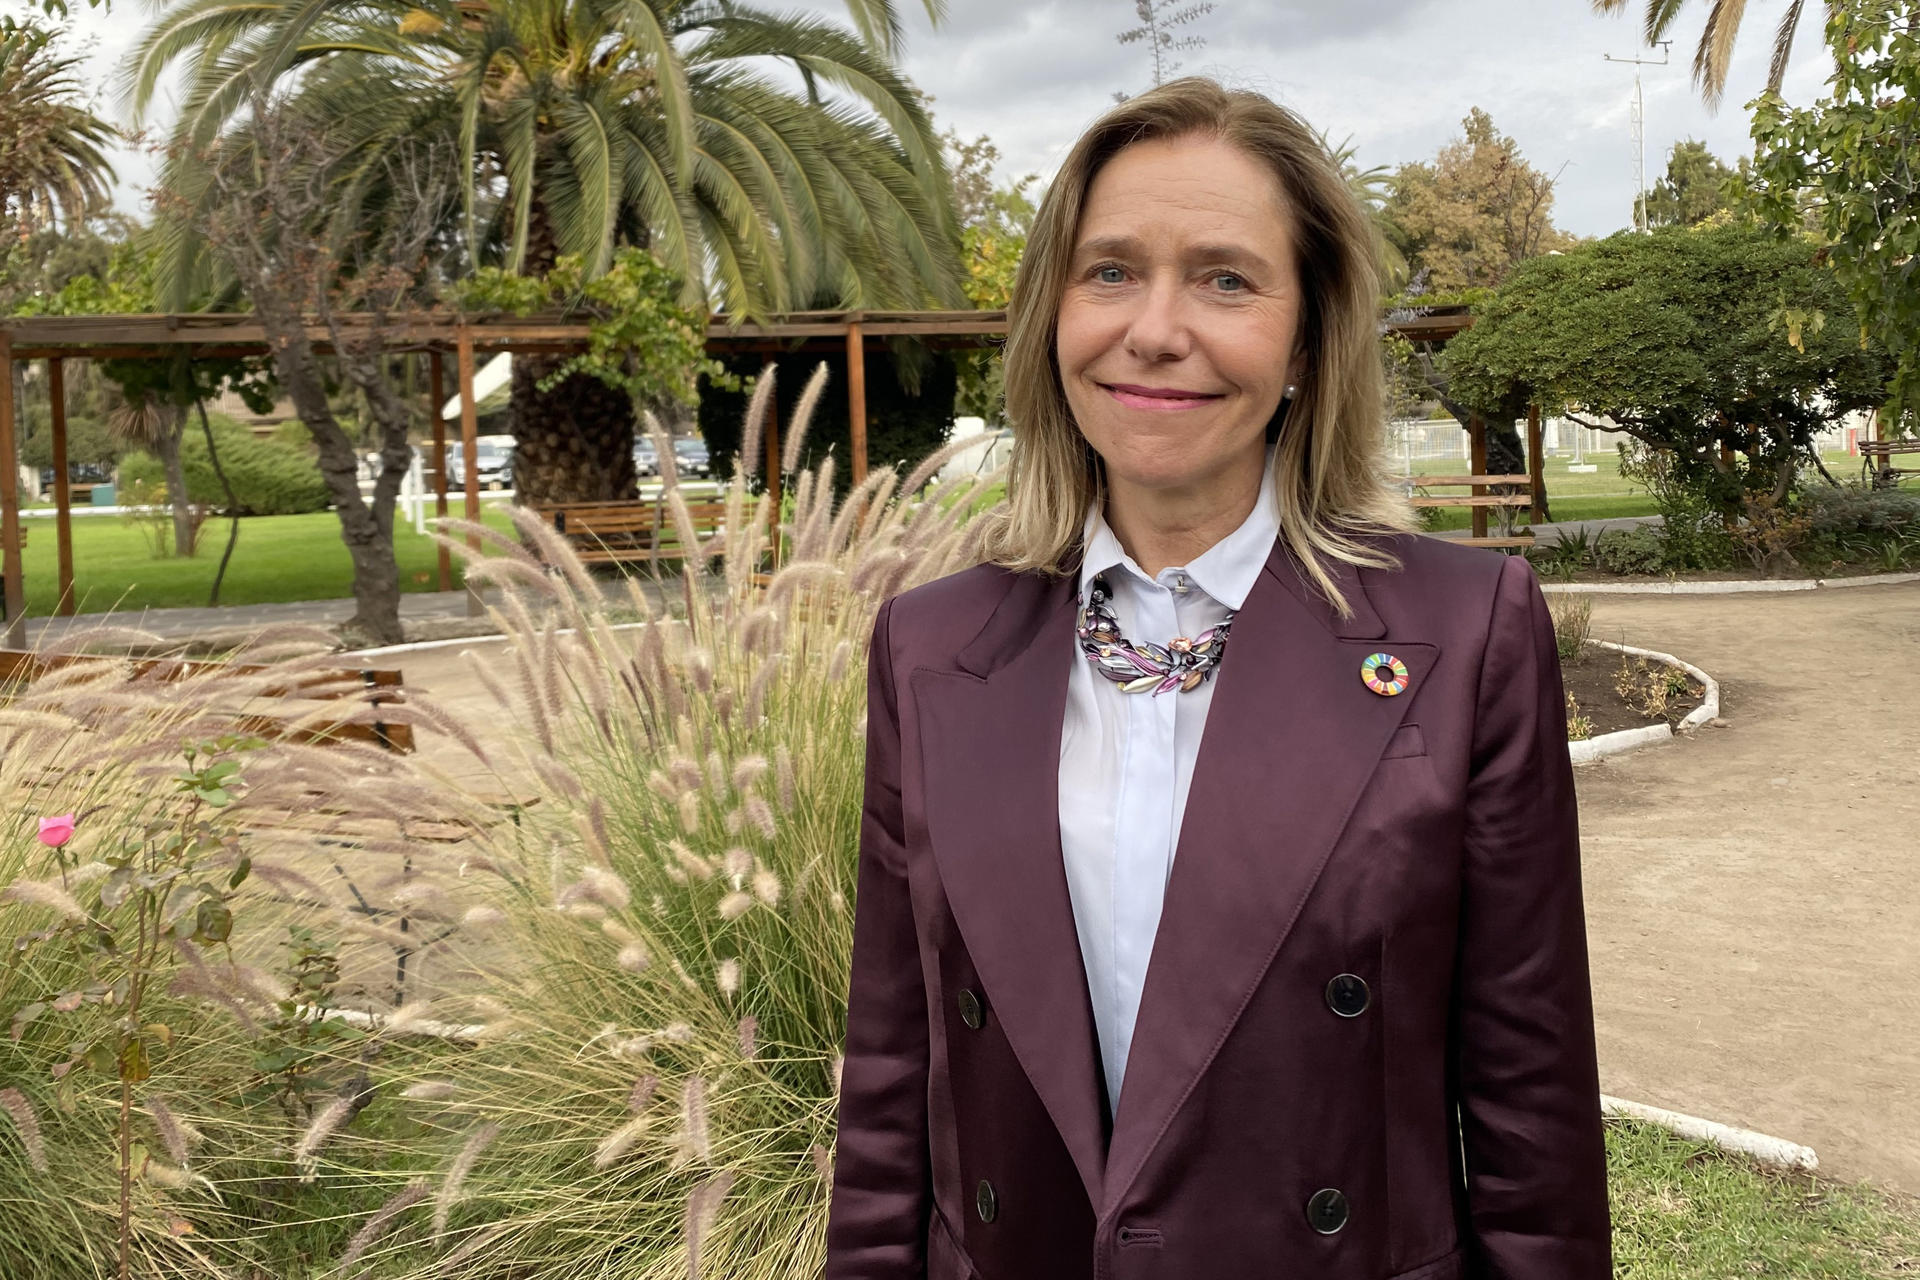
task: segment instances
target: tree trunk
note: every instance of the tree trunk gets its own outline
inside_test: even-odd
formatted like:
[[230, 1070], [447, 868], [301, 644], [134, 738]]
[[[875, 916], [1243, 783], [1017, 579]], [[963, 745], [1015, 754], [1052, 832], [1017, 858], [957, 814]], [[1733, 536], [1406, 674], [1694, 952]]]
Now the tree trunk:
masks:
[[[358, 481], [358, 457], [353, 443], [335, 418], [302, 315], [269, 282], [258, 281], [250, 293], [268, 338], [278, 379], [317, 445], [319, 467], [333, 498], [343, 540], [353, 565], [353, 592], [357, 610], [345, 627], [362, 633], [376, 644], [400, 643], [404, 638], [399, 616], [400, 582], [392, 535], [395, 496], [410, 459], [403, 427], [397, 449], [390, 439], [383, 439], [383, 466], [371, 507], [361, 496]], [[343, 355], [343, 362], [351, 366], [354, 359]]]
[[[630, 397], [589, 375], [574, 374], [545, 393], [537, 385], [565, 362], [564, 356], [514, 355], [509, 404], [509, 429], [514, 438], [513, 479], [519, 503], [537, 505], [560, 502], [630, 500], [638, 497], [637, 481], [632, 460], [636, 421]], [[524, 272], [531, 276], [550, 272], [559, 254], [551, 220], [543, 204], [536, 201], [531, 207]]]
[[153, 441], [155, 451], [162, 464], [171, 511], [175, 555], [182, 558], [191, 558], [196, 550], [191, 505], [183, 466], [184, 413], [168, 403], [156, 406], [157, 428]]
[[637, 498], [638, 491], [633, 459], [635, 420], [630, 397], [587, 374], [574, 374], [546, 393], [536, 385], [558, 367], [565, 357], [514, 355], [512, 372], [510, 424], [514, 440], [513, 480], [519, 503], [538, 505], [560, 502], [625, 500]]
[[[1493, 418], [1485, 420], [1487, 474], [1529, 475], [1524, 443], [1516, 420]], [[1450, 382], [1437, 372], [1430, 357], [1423, 354], [1421, 362], [1424, 380], [1443, 407], [1466, 430], [1470, 431], [1472, 411], [1466, 406], [1452, 399], [1446, 392]], [[1543, 476], [1539, 499], [1545, 520], [1551, 520], [1546, 487]]]

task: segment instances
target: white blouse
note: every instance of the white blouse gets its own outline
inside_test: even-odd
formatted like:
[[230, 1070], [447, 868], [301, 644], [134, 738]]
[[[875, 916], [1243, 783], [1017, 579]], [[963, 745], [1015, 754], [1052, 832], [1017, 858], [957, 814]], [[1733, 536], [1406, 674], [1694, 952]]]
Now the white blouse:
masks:
[[[1059, 820], [1066, 875], [1087, 978], [1111, 1114], [1117, 1105], [1139, 1004], [1196, 759], [1217, 675], [1190, 692], [1124, 694], [1077, 653], [1070, 677], [1059, 760]], [[1169, 567], [1150, 578], [1124, 551], [1096, 505], [1086, 516], [1079, 599], [1084, 603], [1092, 578], [1104, 571], [1121, 631], [1126, 638], [1163, 645], [1176, 636], [1195, 636], [1240, 609], [1266, 563], [1280, 528], [1270, 465], [1254, 508], [1239, 528], [1184, 566]], [[1234, 661], [1231, 638], [1223, 661]]]

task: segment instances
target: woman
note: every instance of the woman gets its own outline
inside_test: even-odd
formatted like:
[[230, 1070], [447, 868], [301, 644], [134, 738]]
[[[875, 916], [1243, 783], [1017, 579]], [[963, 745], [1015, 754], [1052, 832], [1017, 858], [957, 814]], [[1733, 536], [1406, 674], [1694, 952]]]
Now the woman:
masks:
[[1008, 407], [1018, 439], [1005, 516], [988, 534], [990, 563], [902, 595], [881, 608], [872, 644], [866, 802], [828, 1260], [829, 1280], [1132, 1280], [1595, 1280], [1610, 1273], [1609, 1230], [1572, 787], [1552, 626], [1527, 562], [1411, 536], [1380, 478], [1382, 404], [1371, 227], [1310, 129], [1267, 99], [1189, 78], [1119, 106], [1075, 145], [1040, 210], [1020, 273], [1006, 358]]

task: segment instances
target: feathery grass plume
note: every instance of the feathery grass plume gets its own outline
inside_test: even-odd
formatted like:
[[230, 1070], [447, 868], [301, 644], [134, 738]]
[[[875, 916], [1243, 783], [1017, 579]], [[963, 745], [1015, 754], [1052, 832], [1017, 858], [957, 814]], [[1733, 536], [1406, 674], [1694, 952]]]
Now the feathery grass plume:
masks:
[[796, 406], [789, 434], [783, 449], [782, 468], [785, 473], [798, 471], [800, 455], [820, 399], [829, 380], [830, 372], [828, 363], [823, 360], [816, 366]]
[[751, 886], [754, 896], [767, 906], [773, 907], [778, 905], [782, 892], [782, 884], [778, 875], [769, 869], [763, 868], [755, 873], [751, 880]]
[[724, 804], [730, 795], [728, 769], [718, 750], [710, 750], [707, 755], [706, 778], [710, 794], [716, 804]]
[[670, 840], [667, 846], [676, 863], [695, 879], [703, 881], [711, 879], [715, 872], [712, 863], [691, 851], [685, 844], [678, 840]]
[[36, 1172], [45, 1174], [48, 1170], [44, 1141], [37, 1114], [26, 1096], [17, 1088], [8, 1087], [0, 1090], [0, 1111], [8, 1116], [27, 1154], [30, 1166]]
[[644, 944], [636, 941], [623, 944], [617, 953], [616, 962], [621, 969], [631, 973], [642, 973], [650, 966], [651, 958]]
[[712, 1156], [710, 1127], [706, 1096], [707, 1083], [700, 1075], [692, 1075], [682, 1085], [681, 1106], [681, 1139], [684, 1157], [703, 1163], [710, 1162]]
[[736, 888], [752, 872], [754, 859], [746, 849], [736, 846], [730, 848], [723, 854], [722, 865], [727, 875], [733, 878]]
[[750, 479], [759, 476], [764, 433], [769, 409], [772, 405], [778, 366], [769, 360], [759, 375], [747, 410], [744, 430], [739, 451], [739, 461], [742, 472]]
[[651, 1127], [652, 1117], [643, 1113], [632, 1116], [604, 1137], [595, 1148], [592, 1164], [596, 1170], [604, 1170], [620, 1160], [629, 1153]]
[[719, 916], [725, 921], [731, 922], [737, 920], [747, 912], [755, 902], [751, 894], [737, 890], [724, 896], [718, 907]]
[[735, 1180], [735, 1173], [724, 1171], [704, 1181], [688, 1197], [685, 1225], [690, 1280], [701, 1280], [704, 1248], [709, 1235]]
[[763, 798], [757, 795], [751, 795], [743, 802], [742, 811], [746, 818], [763, 837], [770, 841], [777, 837], [777, 826], [772, 809]]
[[737, 1035], [741, 1053], [744, 1058], [751, 1059], [755, 1057], [757, 1049], [758, 1019], [750, 1015], [741, 1019], [737, 1026]]
[[738, 959], [730, 957], [720, 962], [716, 970], [716, 985], [722, 995], [730, 998], [738, 993], [741, 979], [741, 967]]
[[404, 1099], [420, 1101], [442, 1101], [455, 1096], [457, 1089], [456, 1083], [448, 1079], [425, 1079], [414, 1083], [401, 1090], [400, 1095]]
[[161, 1095], [149, 1094], [145, 1101], [145, 1106], [163, 1146], [175, 1163], [185, 1167], [189, 1161], [189, 1148], [186, 1133]]
[[500, 1125], [490, 1121], [480, 1124], [468, 1138], [453, 1161], [436, 1195], [432, 1234], [436, 1241], [445, 1235], [452, 1210], [461, 1197], [461, 1191], [467, 1178], [488, 1146], [500, 1135]]
[[25, 880], [16, 880], [0, 893], [0, 900], [31, 904], [47, 908], [69, 920], [83, 923], [90, 919], [84, 908], [61, 886], [48, 882]]
[[644, 1074], [635, 1080], [628, 1094], [627, 1101], [628, 1110], [632, 1113], [637, 1114], [647, 1109], [658, 1091], [659, 1079], [655, 1074]]
[[390, 1225], [405, 1212], [427, 1199], [432, 1192], [425, 1180], [413, 1180], [379, 1207], [353, 1236], [335, 1265], [343, 1268], [356, 1261], [383, 1236]]
[[793, 758], [785, 743], [779, 743], [775, 750], [775, 768], [777, 793], [781, 810], [789, 813], [794, 809], [796, 796]]
[[343, 1095], [333, 1099], [314, 1116], [296, 1144], [293, 1153], [294, 1162], [305, 1170], [303, 1180], [310, 1180], [314, 1160], [318, 1153], [339, 1128], [355, 1114], [356, 1100], [353, 1096]]

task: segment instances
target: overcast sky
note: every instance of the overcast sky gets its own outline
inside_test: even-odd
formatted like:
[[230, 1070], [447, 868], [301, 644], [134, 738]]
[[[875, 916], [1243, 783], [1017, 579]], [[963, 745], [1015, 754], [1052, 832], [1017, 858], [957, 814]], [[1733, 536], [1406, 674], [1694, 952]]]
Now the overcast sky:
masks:
[[[1629, 122], [1634, 68], [1607, 63], [1602, 55], [1634, 56], [1640, 48], [1636, 20], [1595, 16], [1587, 0], [1217, 0], [1215, 10], [1182, 30], [1206, 38], [1206, 47], [1181, 54], [1182, 71], [1210, 74], [1237, 87], [1257, 88], [1299, 111], [1336, 141], [1351, 135], [1366, 166], [1428, 158], [1458, 130], [1472, 106], [1484, 107], [1535, 166], [1560, 175], [1556, 221], [1579, 235], [1605, 235], [1631, 223], [1635, 159]], [[1134, 22], [1134, 0], [949, 0], [949, 19], [934, 30], [914, 0], [901, 0], [911, 31], [904, 62], [909, 75], [934, 98], [937, 120], [968, 135], [989, 134], [1003, 153], [1006, 174], [1051, 173], [1078, 132], [1112, 102], [1115, 90], [1135, 92], [1151, 85], [1150, 56], [1142, 45], [1120, 46], [1113, 37]], [[1763, 82], [1778, 2], [1751, 7], [1723, 108], [1715, 116], [1702, 107], [1687, 70], [1705, 3], [1682, 21], [1670, 68], [1645, 68], [1648, 183], [1664, 171], [1666, 154], [1675, 140], [1700, 137], [1728, 162], [1750, 150], [1745, 103]], [[118, 0], [111, 17], [81, 12], [75, 23], [92, 39], [96, 82], [104, 86], [150, 12], [136, 0]], [[1816, 18], [1808, 18], [1785, 89], [1790, 100], [1805, 104], [1818, 96], [1827, 71]], [[135, 210], [149, 166], [137, 155], [123, 161], [123, 206]], [[768, 9], [796, 7], [844, 16], [843, 0], [765, 0]]]

